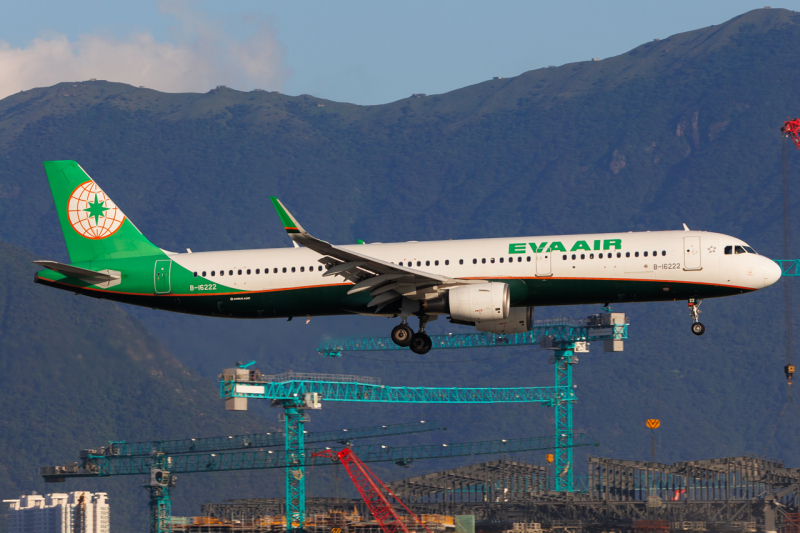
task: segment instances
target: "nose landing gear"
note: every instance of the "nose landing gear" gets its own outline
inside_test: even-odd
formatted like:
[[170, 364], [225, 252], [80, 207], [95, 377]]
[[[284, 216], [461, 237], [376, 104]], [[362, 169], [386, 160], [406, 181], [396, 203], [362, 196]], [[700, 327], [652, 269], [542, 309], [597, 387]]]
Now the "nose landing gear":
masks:
[[427, 323], [432, 317], [428, 315], [422, 315], [420, 318], [420, 331], [415, 334], [404, 318], [403, 322], [392, 330], [391, 337], [392, 341], [399, 346], [404, 347], [409, 347], [413, 352], [421, 355], [429, 352], [432, 347], [432, 341], [429, 336], [425, 333], [425, 327]]
[[693, 322], [691, 327], [692, 333], [698, 336], [702, 335], [705, 331], [705, 326], [699, 322], [699, 317], [700, 311], [699, 307], [702, 302], [702, 299], [693, 299], [689, 299], [688, 304]]

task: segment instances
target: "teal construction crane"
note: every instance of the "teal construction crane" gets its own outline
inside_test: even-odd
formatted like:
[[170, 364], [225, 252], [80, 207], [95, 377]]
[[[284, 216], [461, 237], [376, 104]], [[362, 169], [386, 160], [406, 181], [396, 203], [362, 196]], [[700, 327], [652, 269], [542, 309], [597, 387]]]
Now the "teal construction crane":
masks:
[[[577, 354], [588, 352], [590, 342], [602, 341], [606, 352], [618, 352], [623, 350], [624, 340], [628, 338], [628, 321], [623, 313], [613, 313], [610, 308], [605, 308], [606, 313], [592, 315], [582, 320], [560, 318], [536, 321], [528, 332], [513, 334], [499, 334], [479, 332], [438, 335], [431, 335], [432, 349], [446, 349], [527, 346], [539, 345], [553, 351], [555, 386], [547, 388], [526, 388], [530, 393], [546, 396], [541, 403], [554, 408], [555, 430], [556, 439], [554, 452], [555, 478], [555, 491], [570, 492], [574, 491], [573, 476], [573, 404], [576, 400], [573, 385], [572, 366], [578, 362]], [[346, 351], [408, 350], [397, 345], [388, 337], [323, 339], [318, 348], [320, 354], [327, 357], [339, 357]]]
[[[284, 408], [286, 446], [285, 453], [287, 530], [301, 529], [305, 521], [305, 473], [306, 459], [304, 433], [305, 410], [320, 409], [322, 400], [331, 401], [390, 403], [448, 403], [452, 404], [501, 403], [539, 403], [555, 406], [565, 402], [569, 405], [574, 394], [571, 387], [461, 388], [385, 386], [373, 378], [314, 374], [292, 374], [293, 380], [283, 381], [285, 376], [264, 376], [259, 372], [239, 367], [225, 370], [220, 377], [220, 391], [228, 410], [247, 410], [247, 399], [271, 400], [272, 404]], [[550, 448], [566, 450], [574, 446], [571, 431], [568, 438], [557, 435]]]

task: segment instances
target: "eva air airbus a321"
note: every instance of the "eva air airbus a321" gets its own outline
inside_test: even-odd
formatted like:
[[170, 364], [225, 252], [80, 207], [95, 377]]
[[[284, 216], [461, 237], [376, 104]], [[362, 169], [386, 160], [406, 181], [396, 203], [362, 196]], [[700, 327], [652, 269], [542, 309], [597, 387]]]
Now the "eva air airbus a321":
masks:
[[[175, 312], [234, 318], [282, 318], [353, 314], [397, 317], [400, 322], [390, 334], [394, 342], [422, 355], [432, 347], [424, 326], [441, 315], [448, 315], [451, 322], [495, 333], [515, 333], [530, 330], [535, 306], [678, 300], [690, 301], [693, 334], [701, 335], [705, 329], [698, 319], [698, 306], [702, 299], [740, 294], [762, 289], [776, 282], [782, 274], [779, 266], [735, 237], [710, 232], [676, 231], [543, 236], [380, 244], [334, 245], [309, 235], [276, 197], [271, 199], [295, 247], [291, 248], [185, 253], [166, 252], [150, 242], [74, 160], [44, 162], [71, 262], [34, 261], [47, 269], [37, 272], [34, 282], [86, 295]], [[407, 323], [410, 316], [419, 317], [419, 330], [415, 333]]]

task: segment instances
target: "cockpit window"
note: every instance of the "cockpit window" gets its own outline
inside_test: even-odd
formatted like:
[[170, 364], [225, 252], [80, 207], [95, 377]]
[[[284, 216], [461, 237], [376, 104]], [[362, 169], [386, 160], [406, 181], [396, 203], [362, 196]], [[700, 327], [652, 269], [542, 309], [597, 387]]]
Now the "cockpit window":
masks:
[[731, 246], [726, 246], [724, 250], [724, 254], [727, 255], [731, 255], [733, 250], [733, 247]]
[[747, 252], [748, 253], [757, 254], [757, 253], [753, 248], [748, 246], [744, 246], [744, 248]]
[[735, 254], [745, 254], [746, 252], [742, 246], [737, 246], [739, 245], [735, 246]]

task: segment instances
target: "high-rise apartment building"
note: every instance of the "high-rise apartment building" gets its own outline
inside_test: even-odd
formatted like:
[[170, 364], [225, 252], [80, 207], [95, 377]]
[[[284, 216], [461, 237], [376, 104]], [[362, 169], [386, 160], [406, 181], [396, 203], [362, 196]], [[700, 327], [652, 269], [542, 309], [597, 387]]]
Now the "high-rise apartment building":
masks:
[[85, 491], [76, 491], [68, 494], [54, 493], [44, 496], [33, 493], [14, 500], [3, 500], [3, 503], [9, 505], [6, 509], [8, 528], [8, 533], [110, 533], [110, 512], [107, 493], [93, 493]]

